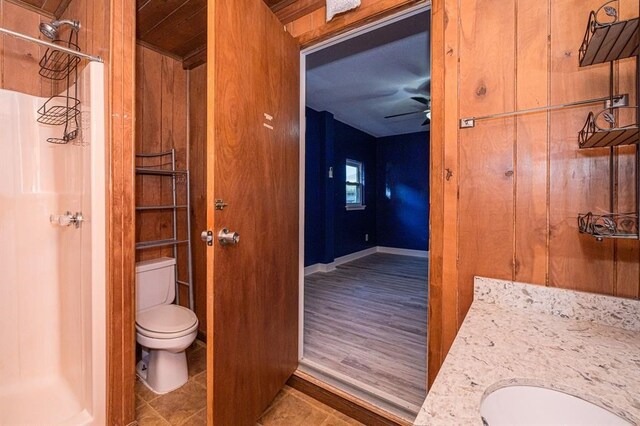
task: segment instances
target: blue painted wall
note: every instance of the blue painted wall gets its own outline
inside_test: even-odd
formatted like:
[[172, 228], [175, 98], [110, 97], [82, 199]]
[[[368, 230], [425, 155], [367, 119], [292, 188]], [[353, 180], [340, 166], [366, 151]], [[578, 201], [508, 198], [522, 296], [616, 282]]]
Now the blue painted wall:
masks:
[[[425, 250], [428, 238], [428, 132], [379, 139], [336, 120], [330, 112], [319, 112], [306, 108], [305, 184], [305, 266], [321, 263], [329, 263], [338, 257], [378, 245], [402, 248]], [[362, 161], [365, 169], [365, 210], [347, 211], [345, 207], [345, 168], [347, 159]], [[385, 197], [385, 182], [390, 182], [391, 200]], [[329, 178], [329, 167], [333, 167], [333, 179]], [[369, 234], [369, 240], [365, 242], [365, 234]]]
[[[334, 128], [334, 251], [335, 258], [376, 246], [376, 158], [376, 138], [339, 121], [334, 121]], [[365, 178], [364, 187], [365, 191], [364, 201], [366, 209], [346, 211], [346, 159], [358, 161], [363, 163]], [[365, 241], [365, 234], [369, 234], [369, 241]]]
[[326, 204], [325, 200], [326, 182], [323, 178], [324, 174], [325, 152], [325, 134], [324, 117], [328, 113], [320, 112], [307, 108], [306, 113], [305, 175], [305, 266], [318, 263], [326, 263], [325, 252], [325, 212]]
[[377, 139], [377, 159], [378, 169], [377, 173], [378, 183], [376, 190], [378, 203], [376, 223], [377, 227], [378, 245], [389, 247], [419, 250], [428, 250], [429, 202], [429, 132], [416, 133], [386, 137]]

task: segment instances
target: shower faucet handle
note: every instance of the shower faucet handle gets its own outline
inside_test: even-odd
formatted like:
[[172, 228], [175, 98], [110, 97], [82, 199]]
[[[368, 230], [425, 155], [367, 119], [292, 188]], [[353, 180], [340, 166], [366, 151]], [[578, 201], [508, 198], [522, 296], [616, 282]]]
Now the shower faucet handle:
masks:
[[50, 215], [50, 222], [55, 225], [64, 226], [69, 226], [74, 225], [76, 229], [80, 228], [81, 224], [84, 220], [82, 213], [78, 212], [72, 214], [69, 210], [65, 214], [61, 215]]

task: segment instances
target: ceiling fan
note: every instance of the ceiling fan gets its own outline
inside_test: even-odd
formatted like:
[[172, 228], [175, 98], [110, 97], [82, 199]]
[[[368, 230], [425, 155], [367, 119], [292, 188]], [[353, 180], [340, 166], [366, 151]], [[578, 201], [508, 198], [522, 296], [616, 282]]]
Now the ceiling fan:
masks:
[[403, 116], [418, 114], [425, 114], [425, 119], [421, 125], [421, 126], [425, 126], [430, 124], [431, 113], [430, 104], [430, 99], [423, 96], [413, 96], [410, 98], [424, 105], [425, 109], [421, 109], [421, 110], [403, 113], [386, 116], [383, 118], [387, 119], [396, 117]]

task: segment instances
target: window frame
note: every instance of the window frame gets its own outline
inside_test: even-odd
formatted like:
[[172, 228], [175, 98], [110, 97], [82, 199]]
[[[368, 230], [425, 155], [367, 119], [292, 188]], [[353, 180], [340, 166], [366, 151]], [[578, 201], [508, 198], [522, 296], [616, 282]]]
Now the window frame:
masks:
[[[366, 209], [365, 198], [364, 164], [363, 162], [350, 159], [346, 158], [345, 171], [346, 173], [346, 167], [350, 166], [355, 168], [358, 170], [358, 174], [359, 182], [352, 182], [348, 181], [345, 174], [345, 206], [346, 210], [362, 210]], [[359, 195], [359, 202], [355, 203], [346, 203], [346, 188], [350, 186], [355, 186]]]

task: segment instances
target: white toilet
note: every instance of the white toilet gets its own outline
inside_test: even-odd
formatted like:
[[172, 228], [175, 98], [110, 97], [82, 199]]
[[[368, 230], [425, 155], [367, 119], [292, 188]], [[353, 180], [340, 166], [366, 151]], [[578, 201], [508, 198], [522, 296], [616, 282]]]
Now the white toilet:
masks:
[[139, 377], [153, 391], [160, 394], [169, 392], [183, 386], [189, 378], [185, 351], [195, 340], [198, 328], [198, 320], [194, 312], [184, 307], [172, 304], [175, 298], [175, 285], [176, 261], [172, 258], [161, 258], [137, 262], [136, 267], [136, 340], [143, 348], [143, 356], [136, 369]]

